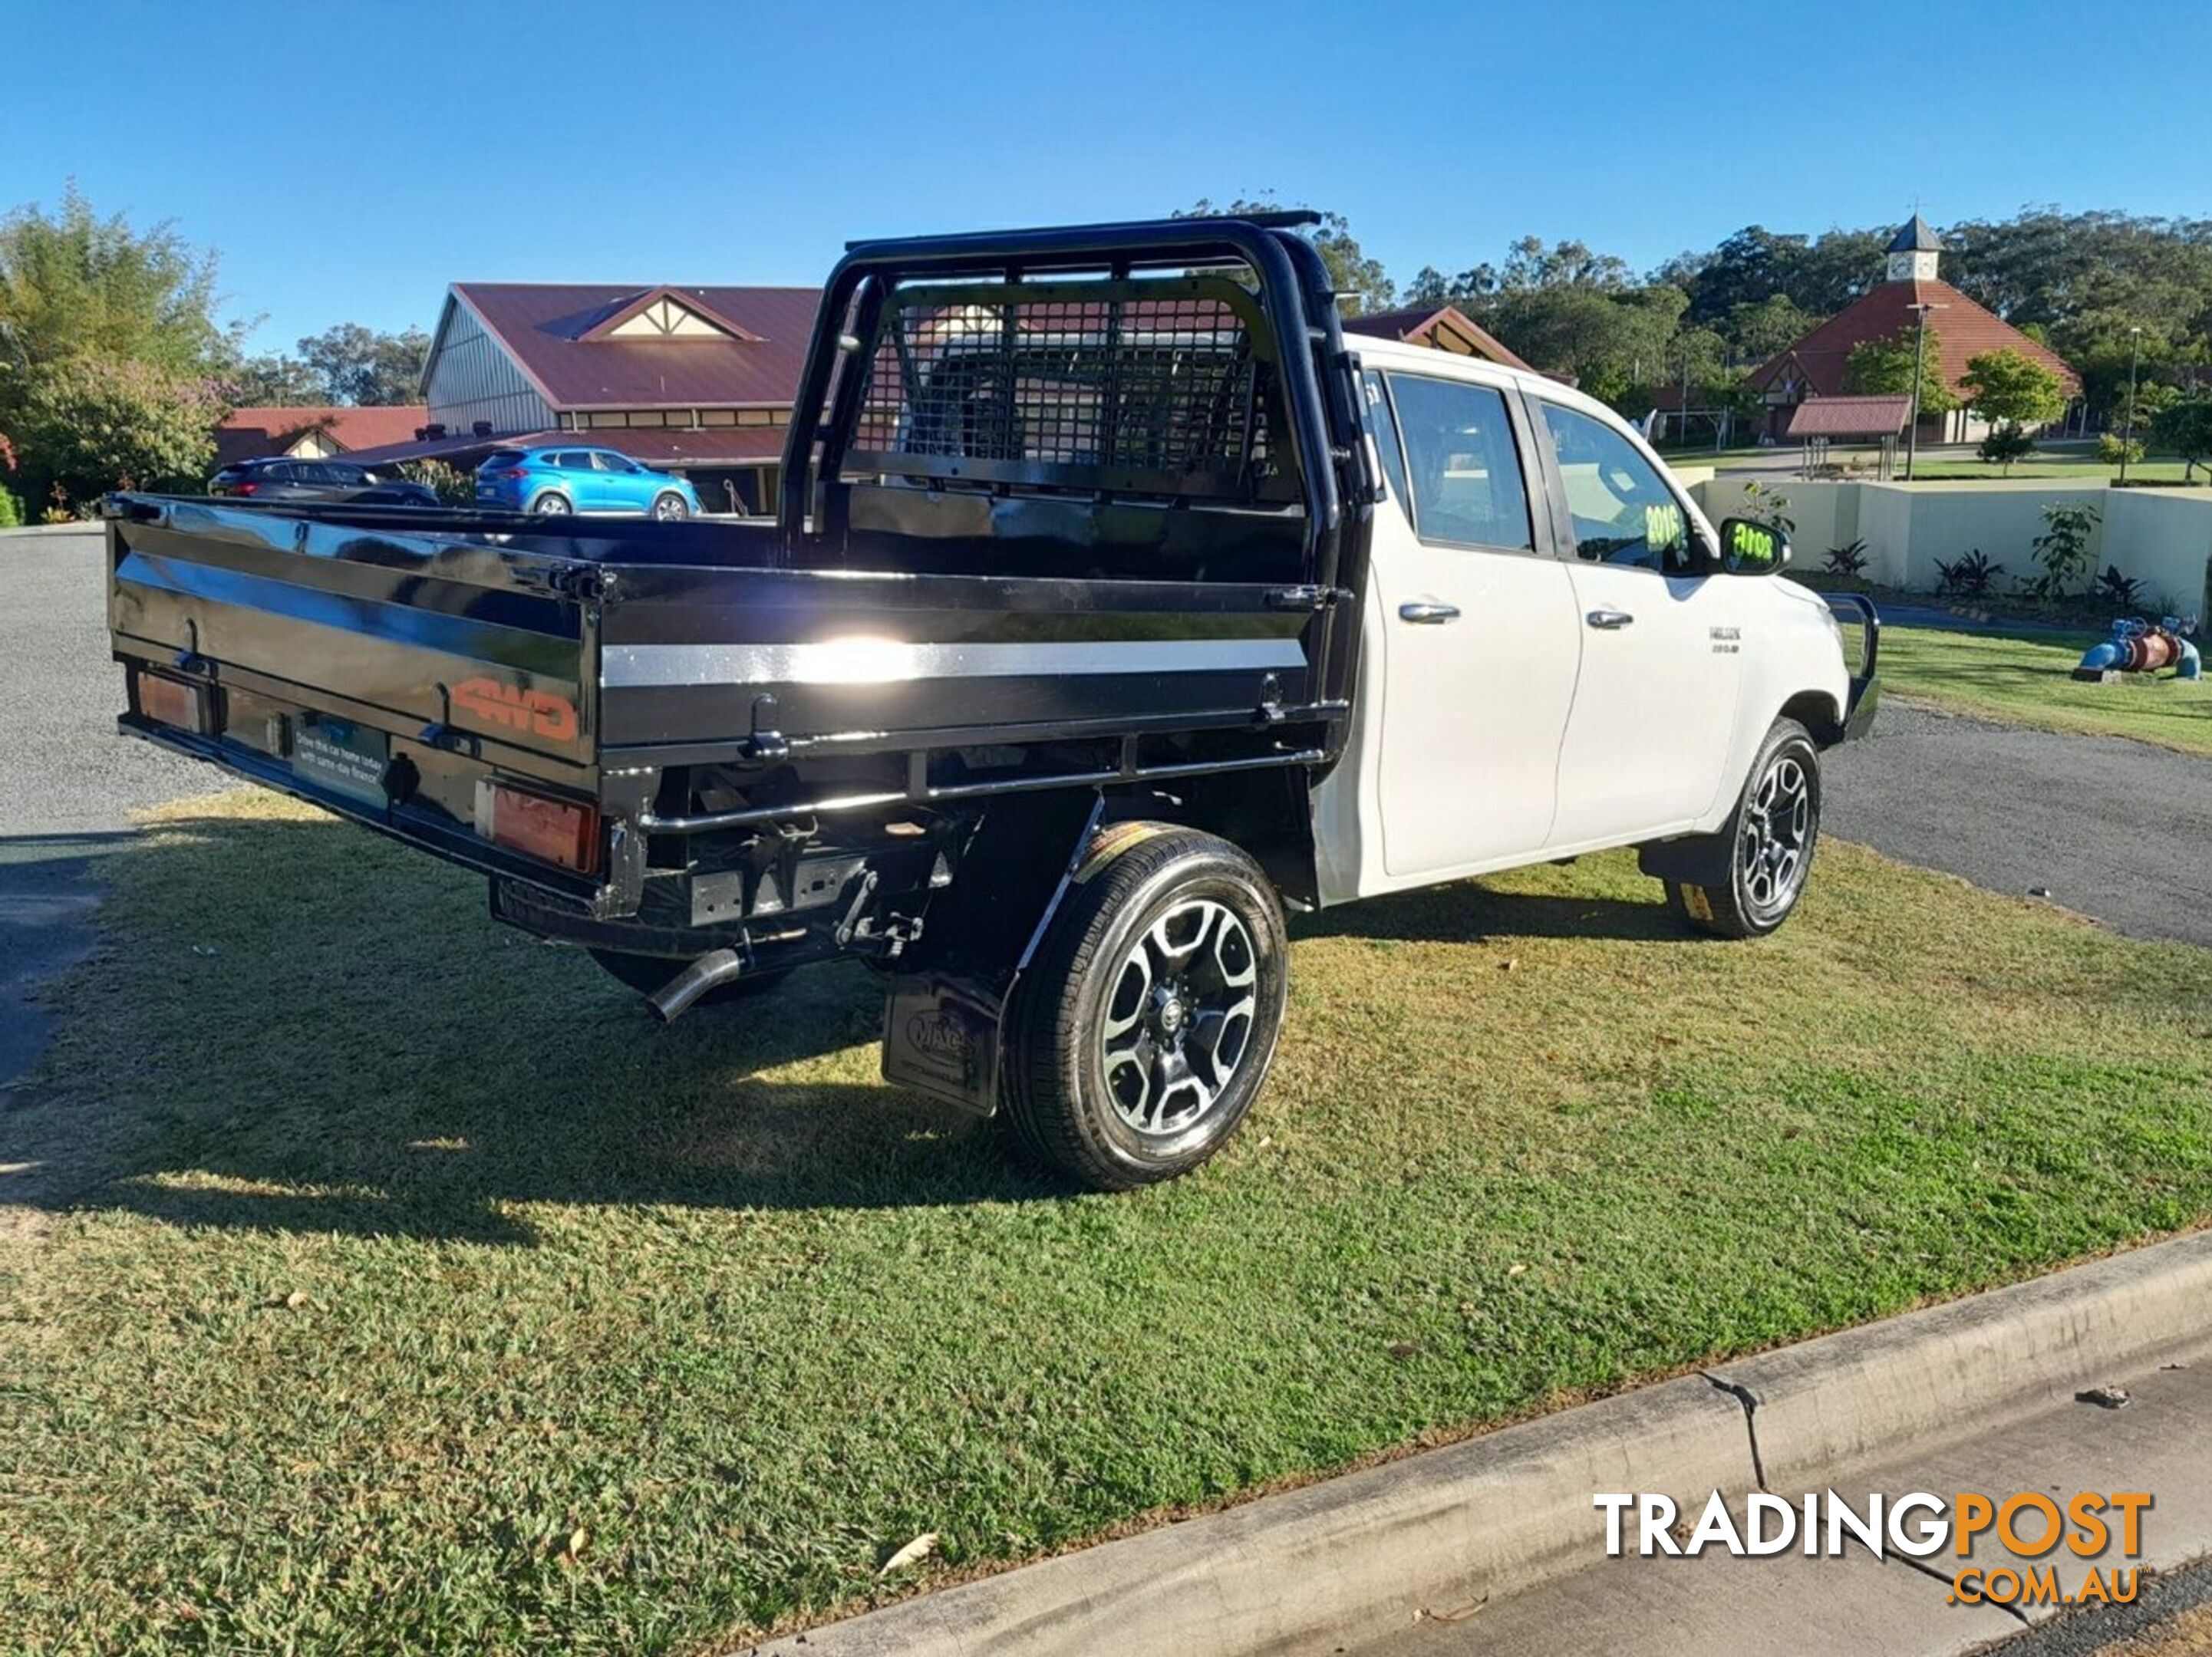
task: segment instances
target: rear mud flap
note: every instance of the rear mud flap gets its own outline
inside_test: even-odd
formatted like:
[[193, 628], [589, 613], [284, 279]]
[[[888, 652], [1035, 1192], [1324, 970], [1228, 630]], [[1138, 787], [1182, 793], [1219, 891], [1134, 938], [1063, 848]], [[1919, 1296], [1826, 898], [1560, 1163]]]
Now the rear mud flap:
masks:
[[1638, 847], [1639, 871], [1647, 877], [1674, 882], [1690, 888], [1725, 887], [1733, 877], [1732, 863], [1733, 836], [1725, 833], [1687, 836], [1644, 844]]
[[992, 1115], [996, 1107], [1002, 1000], [994, 986], [975, 979], [931, 971], [898, 976], [887, 998], [881, 1070], [886, 1080], [983, 1116]]

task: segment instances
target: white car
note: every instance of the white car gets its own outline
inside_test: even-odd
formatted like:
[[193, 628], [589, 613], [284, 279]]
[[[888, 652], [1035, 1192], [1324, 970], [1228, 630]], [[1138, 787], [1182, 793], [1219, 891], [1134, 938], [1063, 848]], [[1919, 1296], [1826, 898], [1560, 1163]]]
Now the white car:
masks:
[[595, 525], [449, 514], [411, 530], [345, 509], [118, 495], [109, 501], [112, 646], [126, 668], [125, 731], [295, 794], [489, 877], [495, 918], [586, 950], [668, 1020], [705, 999], [740, 1000], [800, 967], [857, 956], [884, 974], [886, 1077], [1011, 1125], [1034, 1156], [1082, 1184], [1123, 1189], [1185, 1173], [1223, 1145], [1259, 1094], [1285, 1017], [1290, 965], [1285, 913], [1632, 844], [1686, 922], [1734, 938], [1779, 926], [1806, 888], [1820, 824], [1820, 753], [1871, 718], [1877, 618], [1853, 673], [1827, 604], [1778, 574], [1789, 550], [1777, 526], [1735, 519], [1714, 528], [1638, 435], [1607, 408], [1543, 377], [1343, 331], [1326, 270], [1296, 215], [1007, 232], [856, 245], [831, 274], [797, 392], [775, 521]]
[[1363, 628], [1364, 664], [1346, 760], [1317, 789], [1316, 835], [1324, 901], [1332, 902], [1623, 845], [1638, 845], [1680, 913], [1705, 929], [1736, 938], [1771, 932], [1802, 892], [1819, 828], [1820, 750], [1872, 719], [1872, 677], [1855, 687], [1826, 600], [1775, 574], [1787, 553], [1753, 525], [1732, 525], [1729, 549], [1685, 489], [1627, 422], [1600, 403], [1542, 376], [1407, 344], [1360, 342], [1361, 393], [1388, 494], [1371, 530]]

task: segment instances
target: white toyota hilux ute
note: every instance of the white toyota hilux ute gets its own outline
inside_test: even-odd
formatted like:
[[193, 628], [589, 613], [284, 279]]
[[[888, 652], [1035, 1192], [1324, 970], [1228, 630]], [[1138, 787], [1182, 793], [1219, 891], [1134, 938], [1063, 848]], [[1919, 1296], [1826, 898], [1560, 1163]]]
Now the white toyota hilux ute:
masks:
[[1415, 345], [1360, 342], [1361, 391], [1384, 485], [1370, 533], [1360, 680], [1344, 759], [1316, 790], [1316, 851], [1324, 904], [1626, 845], [1648, 846], [1644, 861], [1687, 920], [1728, 937], [1756, 936], [1780, 925], [1803, 889], [1819, 829], [1820, 750], [1873, 714], [1871, 696], [1854, 697], [1838, 620], [1825, 598], [1773, 573], [1787, 553], [1764, 525], [1731, 525], [1764, 579], [1748, 579], [1679, 479], [1632, 428], [1605, 405], [1543, 376]]
[[992, 232], [856, 244], [830, 273], [794, 397], [775, 519], [568, 524], [474, 508], [449, 512], [120, 495], [108, 501], [111, 642], [125, 678], [125, 731], [283, 791], [488, 877], [494, 918], [588, 954], [666, 1020], [712, 999], [741, 1017], [793, 968], [858, 958], [883, 977], [885, 1077], [1008, 1125], [1018, 1147], [1083, 1185], [1122, 1189], [1183, 1174], [1226, 1143], [1260, 1093], [1285, 1020], [1291, 959], [1287, 913], [1631, 845], [1685, 924], [1741, 938], [1779, 926], [1807, 887], [1820, 828], [1820, 755], [1872, 718], [1880, 622], [1866, 603], [1855, 668], [1826, 604], [1785, 579], [1783, 526], [1735, 518], [1714, 526], [1640, 437], [1607, 408], [1546, 377], [1347, 330], [1304, 220], [1293, 215]]

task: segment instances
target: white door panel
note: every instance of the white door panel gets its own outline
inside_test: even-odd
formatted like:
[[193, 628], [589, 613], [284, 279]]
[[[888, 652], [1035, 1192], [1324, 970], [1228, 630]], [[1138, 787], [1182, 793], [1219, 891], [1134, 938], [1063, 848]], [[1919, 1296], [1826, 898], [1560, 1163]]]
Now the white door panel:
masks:
[[1737, 578], [1707, 573], [1697, 519], [1658, 463], [1610, 418], [1545, 398], [1540, 403], [1540, 423], [1551, 446], [1571, 557], [1569, 566], [1583, 643], [1580, 677], [1560, 756], [1553, 846], [1632, 839], [1699, 819], [1715, 796], [1728, 760], [1739, 703], [1743, 585]]
[[1376, 376], [1367, 377], [1368, 405], [1390, 487], [1391, 502], [1377, 511], [1370, 552], [1382, 695], [1375, 762], [1383, 874], [1395, 883], [1539, 854], [1549, 831], [1555, 804], [1558, 756], [1572, 701], [1579, 642], [1567, 570], [1537, 549], [1525, 434], [1499, 388], [1443, 375], [1393, 373], [1387, 399]]
[[[1385, 870], [1395, 878], [1540, 850], [1552, 827], [1559, 749], [1574, 693], [1577, 640], [1573, 594], [1567, 570], [1555, 560], [1528, 554], [1424, 545], [1405, 531], [1395, 513], [1378, 513], [1371, 571], [1382, 599], [1382, 710], [1379, 780]], [[1425, 605], [1455, 609], [1457, 616], [1435, 623], [1407, 619], [1406, 607]]]
[[1694, 820], [1703, 814], [1721, 785], [1735, 721], [1740, 685], [1741, 582], [1726, 576], [1685, 577], [1603, 564], [1577, 564], [1569, 570], [1583, 640], [1579, 681], [1560, 756], [1558, 808], [1549, 839], [1554, 846], [1625, 837]]

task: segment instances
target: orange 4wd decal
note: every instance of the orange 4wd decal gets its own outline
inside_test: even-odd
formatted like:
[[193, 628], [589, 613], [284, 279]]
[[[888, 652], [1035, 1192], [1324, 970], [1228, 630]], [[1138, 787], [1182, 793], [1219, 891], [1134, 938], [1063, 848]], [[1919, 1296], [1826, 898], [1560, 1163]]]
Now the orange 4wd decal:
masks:
[[481, 721], [560, 742], [573, 741], [580, 728], [576, 709], [569, 701], [548, 692], [525, 689], [479, 677], [456, 685], [450, 695], [454, 706]]

